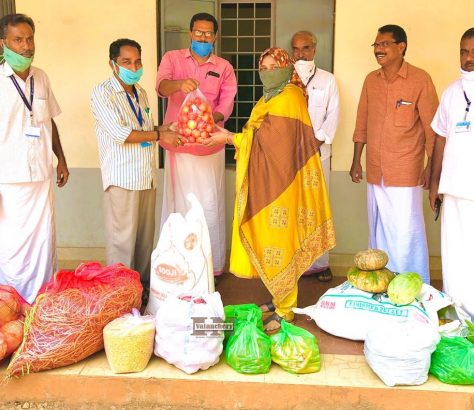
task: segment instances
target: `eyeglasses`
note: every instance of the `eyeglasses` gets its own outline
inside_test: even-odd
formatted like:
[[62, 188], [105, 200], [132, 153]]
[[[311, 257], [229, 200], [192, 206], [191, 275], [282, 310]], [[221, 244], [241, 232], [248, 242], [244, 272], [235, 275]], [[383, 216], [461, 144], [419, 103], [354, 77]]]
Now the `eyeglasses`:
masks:
[[375, 42], [372, 45], [371, 43], [371, 47], [375, 48], [380, 47], [385, 48], [392, 44], [398, 44], [398, 42], [396, 41], [383, 41], [379, 43]]
[[215, 35], [216, 34], [212, 31], [208, 31], [194, 30], [192, 31], [195, 37], [200, 37], [205, 36], [205, 38], [213, 38]]

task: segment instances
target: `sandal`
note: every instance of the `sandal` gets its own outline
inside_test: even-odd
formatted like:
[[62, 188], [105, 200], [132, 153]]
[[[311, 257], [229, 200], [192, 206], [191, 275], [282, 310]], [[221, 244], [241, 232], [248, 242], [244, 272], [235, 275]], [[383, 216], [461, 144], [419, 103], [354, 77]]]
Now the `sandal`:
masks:
[[260, 310], [265, 314], [266, 313], [270, 313], [275, 312], [276, 309], [273, 303], [272, 302], [268, 302], [259, 306]]
[[[263, 321], [264, 329], [265, 333], [270, 334], [272, 334], [278, 332], [281, 328], [281, 321], [285, 319], [274, 312], [273, 314], [269, 316]], [[278, 326], [274, 328], [269, 329], [268, 326], [273, 322], [277, 322]]]
[[[284, 320], [288, 323], [294, 322], [294, 318], [290, 320], [286, 320], [285, 318], [280, 316], [276, 313], [274, 312], [273, 314], [269, 316], [263, 321], [264, 329], [265, 333], [269, 334], [273, 334], [279, 331], [281, 327], [281, 321]], [[278, 323], [278, 327], [272, 329], [268, 329], [267, 326], [272, 322], [276, 322]]]
[[329, 282], [332, 280], [333, 276], [330, 268], [328, 266], [328, 268], [322, 271], [314, 273], [318, 281], [323, 282]]

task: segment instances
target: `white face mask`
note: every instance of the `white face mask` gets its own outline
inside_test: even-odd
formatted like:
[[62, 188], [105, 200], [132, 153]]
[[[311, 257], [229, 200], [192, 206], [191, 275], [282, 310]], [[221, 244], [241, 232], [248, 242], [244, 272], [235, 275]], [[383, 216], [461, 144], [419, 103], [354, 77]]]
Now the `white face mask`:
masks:
[[311, 76], [314, 74], [315, 70], [315, 64], [313, 60], [308, 61], [304, 60], [299, 60], [294, 63], [294, 65], [295, 69], [304, 84], [307, 85], [308, 82]]
[[464, 89], [467, 93], [472, 94], [474, 93], [474, 71], [470, 71], [470, 72], [466, 71], [461, 68], [460, 70], [461, 72], [461, 79], [462, 85]]
[[460, 69], [461, 75], [461, 79], [467, 81], [474, 81], [474, 71], [466, 71], [461, 68]]

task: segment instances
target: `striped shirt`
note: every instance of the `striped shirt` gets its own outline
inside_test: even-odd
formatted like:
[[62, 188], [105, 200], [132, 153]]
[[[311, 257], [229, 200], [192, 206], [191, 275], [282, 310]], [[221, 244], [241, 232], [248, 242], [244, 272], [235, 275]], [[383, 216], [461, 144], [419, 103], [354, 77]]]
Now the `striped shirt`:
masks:
[[[91, 107], [95, 122], [96, 136], [98, 140], [99, 153], [104, 191], [111, 185], [130, 190], [145, 190], [156, 186], [156, 145], [153, 141], [148, 147], [142, 147], [140, 143], [124, 143], [132, 130], [153, 131], [154, 123], [148, 102], [146, 92], [137, 83], [135, 86], [138, 94], [139, 104], [143, 118], [143, 126], [140, 125], [128, 101], [126, 92], [113, 74], [110, 78], [96, 86], [93, 90], [91, 98]], [[135, 97], [130, 97], [138, 113]]]

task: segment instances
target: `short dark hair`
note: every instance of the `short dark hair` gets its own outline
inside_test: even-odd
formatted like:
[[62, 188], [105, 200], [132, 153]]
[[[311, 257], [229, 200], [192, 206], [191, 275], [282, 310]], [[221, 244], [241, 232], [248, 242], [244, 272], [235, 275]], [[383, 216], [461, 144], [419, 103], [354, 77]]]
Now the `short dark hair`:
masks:
[[120, 54], [120, 50], [122, 46], [130, 46], [136, 48], [139, 52], [141, 56], [141, 47], [139, 43], [133, 40], [129, 39], [118, 39], [111, 43], [109, 47], [109, 56], [110, 60], [116, 61], [117, 58]]
[[461, 38], [461, 41], [474, 37], [474, 27], [472, 27], [465, 31]]
[[405, 55], [407, 48], [407, 36], [405, 30], [401, 27], [397, 25], [387, 25], [380, 27], [378, 30], [379, 33], [388, 33], [392, 34], [393, 37], [397, 44], [403, 42], [406, 44], [405, 51], [404, 49], [403, 55]]
[[35, 31], [35, 26], [33, 20], [25, 14], [11, 14], [3, 16], [0, 20], [0, 35], [2, 39], [6, 38], [6, 34], [7, 32], [8, 26], [15, 26], [19, 24], [24, 23], [28, 24], [32, 28], [33, 34]]
[[192, 31], [193, 30], [194, 22], [199, 21], [208, 21], [213, 23], [214, 29], [214, 33], [217, 33], [218, 29], [218, 23], [215, 17], [208, 13], [198, 13], [193, 16], [192, 17], [190, 21], [190, 31]]

